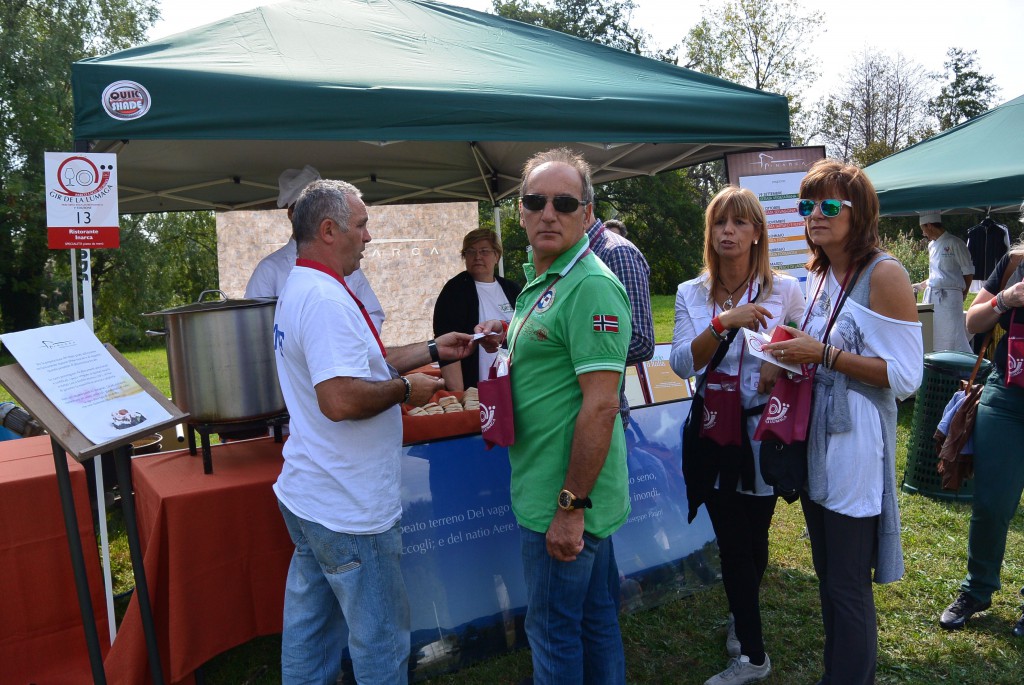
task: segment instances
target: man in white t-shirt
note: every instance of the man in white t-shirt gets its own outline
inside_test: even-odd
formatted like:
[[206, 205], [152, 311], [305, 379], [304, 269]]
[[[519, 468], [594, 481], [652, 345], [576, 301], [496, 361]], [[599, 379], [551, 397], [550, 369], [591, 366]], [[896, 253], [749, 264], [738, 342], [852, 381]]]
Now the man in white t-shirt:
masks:
[[965, 243], [957, 237], [945, 231], [941, 223], [941, 214], [930, 213], [919, 216], [921, 231], [929, 241], [929, 276], [927, 280], [913, 285], [915, 292], [924, 290], [923, 302], [934, 304], [933, 325], [933, 346], [935, 351], [949, 350], [971, 352], [965, 324], [964, 300], [973, 279], [974, 265]]
[[[284, 246], [262, 259], [257, 265], [250, 277], [243, 296], [247, 298], [270, 297], [277, 297], [284, 285], [297, 257], [295, 238], [291, 236]], [[302, 169], [286, 169], [279, 177], [279, 192], [277, 207], [286, 208], [289, 221], [291, 221], [294, 205], [302, 190], [311, 182], [321, 178], [319, 173], [313, 166], [307, 165]], [[380, 302], [360, 268], [346, 278], [346, 282], [367, 309], [379, 334], [386, 317]]]
[[[334, 683], [340, 671], [343, 631], [347, 624], [354, 671], [358, 683], [406, 684], [410, 646], [409, 608], [400, 566], [401, 538], [400, 462], [402, 434], [401, 403], [423, 405], [444, 382], [424, 374], [399, 377], [392, 370], [407, 371], [434, 361], [462, 359], [475, 347], [470, 334], [451, 332], [430, 341], [386, 350], [367, 313], [345, 282], [358, 267], [369, 236], [367, 211], [355, 186], [340, 181], [316, 180], [304, 189], [294, 207], [293, 226], [299, 256], [278, 298], [273, 333], [275, 354], [282, 391], [291, 419], [291, 433], [283, 449], [285, 463], [274, 490], [295, 548], [286, 583], [282, 645], [282, 683]], [[477, 329], [501, 332], [501, 322], [487, 322]]]

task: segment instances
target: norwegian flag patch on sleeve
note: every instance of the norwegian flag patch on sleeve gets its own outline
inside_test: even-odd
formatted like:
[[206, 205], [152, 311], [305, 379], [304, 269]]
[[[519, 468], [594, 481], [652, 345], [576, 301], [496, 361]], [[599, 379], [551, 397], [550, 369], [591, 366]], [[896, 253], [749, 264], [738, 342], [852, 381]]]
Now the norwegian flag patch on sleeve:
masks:
[[593, 315], [593, 330], [596, 332], [605, 332], [618, 333], [619, 331], [618, 317], [610, 315]]

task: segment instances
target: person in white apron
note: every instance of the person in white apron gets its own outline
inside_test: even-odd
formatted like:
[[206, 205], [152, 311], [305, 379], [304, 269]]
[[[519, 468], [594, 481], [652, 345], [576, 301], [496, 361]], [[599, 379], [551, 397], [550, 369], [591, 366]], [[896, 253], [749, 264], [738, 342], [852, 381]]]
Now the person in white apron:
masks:
[[914, 285], [915, 293], [924, 289], [923, 302], [934, 304], [933, 328], [933, 346], [935, 351], [949, 350], [971, 352], [965, 324], [964, 297], [973, 279], [974, 266], [964, 241], [942, 229], [940, 213], [928, 213], [920, 216], [921, 231], [929, 241], [929, 279]]

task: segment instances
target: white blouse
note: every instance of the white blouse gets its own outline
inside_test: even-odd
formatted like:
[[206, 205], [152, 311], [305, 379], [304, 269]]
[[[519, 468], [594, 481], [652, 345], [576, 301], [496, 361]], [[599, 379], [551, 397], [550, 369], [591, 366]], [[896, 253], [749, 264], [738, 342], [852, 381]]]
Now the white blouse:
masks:
[[[828, 490], [826, 499], [820, 503], [831, 511], [857, 518], [879, 515], [881, 511], [883, 484], [883, 443], [881, 417], [872, 402], [858, 392], [850, 392], [847, 396], [853, 430], [842, 433], [829, 434], [827, 438], [826, 463]], [[898, 399], [905, 399], [918, 388], [923, 372], [923, 347], [919, 322], [902, 321], [883, 316], [847, 298], [829, 336], [829, 344], [861, 356], [886, 359], [889, 384]], [[805, 331], [820, 340], [832, 311], [841, 293], [841, 288], [829, 269], [817, 298], [807, 304], [810, 314]], [[819, 278], [808, 280], [808, 297], [814, 298]]]
[[[692, 341], [708, 327], [714, 315], [722, 312], [710, 299], [706, 273], [678, 285], [675, 307], [675, 322], [670, 364], [675, 373], [684, 379], [704, 371], [693, 367]], [[773, 287], [770, 296], [759, 303], [771, 312], [767, 331], [779, 324], [795, 323], [798, 328], [805, 308], [804, 298], [799, 282], [793, 277], [782, 274], [773, 274]], [[769, 395], [757, 393], [761, 364], [760, 360], [744, 355], [742, 366], [741, 387], [741, 402], [745, 409], [766, 403]], [[733, 375], [740, 374], [740, 355], [744, 347], [741, 333], [733, 342], [718, 368], [721, 372]], [[751, 440], [755, 461], [755, 489], [752, 494], [773, 495], [773, 488], [764, 483], [759, 468], [759, 441]], [[759, 416], [747, 417], [748, 434], [752, 436], [759, 421]], [[747, 288], [735, 306], [746, 304], [754, 293]], [[742, 486], [738, 484], [738, 491], [743, 492]]]

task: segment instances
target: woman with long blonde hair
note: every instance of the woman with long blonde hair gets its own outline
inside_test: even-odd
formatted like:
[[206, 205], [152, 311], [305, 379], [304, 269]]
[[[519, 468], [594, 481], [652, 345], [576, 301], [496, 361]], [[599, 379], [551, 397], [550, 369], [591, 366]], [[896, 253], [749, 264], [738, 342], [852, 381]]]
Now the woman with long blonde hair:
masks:
[[729, 345], [715, 371], [737, 378], [741, 430], [744, 434], [741, 449], [706, 455], [683, 455], [690, 465], [697, 459], [699, 475], [685, 468], [691, 519], [701, 501], [706, 505], [718, 539], [723, 579], [730, 610], [726, 646], [730, 660], [725, 670], [707, 680], [706, 685], [721, 685], [752, 682], [767, 678], [772, 666], [765, 649], [759, 603], [759, 587], [768, 562], [769, 529], [776, 504], [773, 488], [764, 482], [759, 470], [759, 443], [752, 438], [778, 368], [745, 354], [741, 327], [760, 332], [797, 318], [805, 304], [797, 279], [774, 272], [770, 266], [765, 213], [756, 195], [750, 190], [729, 185], [713, 198], [705, 213], [704, 269], [700, 275], [678, 286], [675, 325], [670, 364], [683, 379], [704, 371], [720, 346]]

